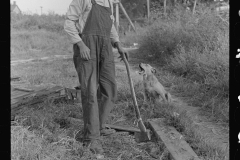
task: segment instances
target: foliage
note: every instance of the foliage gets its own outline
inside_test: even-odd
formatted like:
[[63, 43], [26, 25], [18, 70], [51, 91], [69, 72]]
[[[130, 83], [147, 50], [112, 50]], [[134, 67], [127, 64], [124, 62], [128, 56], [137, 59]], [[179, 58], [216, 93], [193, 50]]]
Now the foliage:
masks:
[[[146, 31], [142, 36], [140, 40], [140, 51], [139, 55], [152, 60], [157, 60], [159, 65], [160, 65], [169, 71], [179, 76], [181, 76], [195, 83], [200, 84], [199, 88], [195, 88], [197, 92], [190, 92], [193, 94], [184, 93], [192, 97], [191, 103], [201, 106], [207, 110], [212, 110], [214, 107], [214, 114], [220, 119], [228, 123], [228, 106], [224, 105], [228, 103], [229, 81], [229, 27], [227, 23], [221, 19], [217, 13], [203, 6], [202, 8], [198, 7], [194, 15], [190, 12], [181, 9], [181, 7], [176, 7], [171, 14], [170, 12], [166, 18], [160, 15], [151, 21], [152, 25], [148, 27]], [[203, 92], [203, 96], [199, 96], [199, 92]], [[214, 102], [211, 101], [214, 97]]]
[[41, 16], [34, 14], [36, 15], [23, 15], [11, 14], [11, 29], [19, 30], [22, 29], [33, 30], [40, 29], [44, 29], [48, 31], [60, 33], [64, 32], [63, 31], [64, 20], [65, 20], [64, 16], [56, 15], [52, 14], [48, 15], [41, 15]]
[[72, 46], [71, 46], [66, 32], [65, 32], [63, 27], [65, 18], [62, 16], [52, 14], [46, 15], [22, 15], [12, 14], [11, 17], [11, 59], [26, 59], [39, 57], [44, 56], [58, 55], [72, 53]]

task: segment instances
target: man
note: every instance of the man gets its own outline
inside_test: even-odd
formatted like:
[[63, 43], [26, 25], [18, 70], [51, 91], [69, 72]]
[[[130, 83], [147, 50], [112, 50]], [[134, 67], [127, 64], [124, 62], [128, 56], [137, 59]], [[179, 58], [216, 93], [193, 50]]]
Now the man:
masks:
[[[113, 9], [112, 0], [72, 0], [67, 13], [64, 28], [68, 34], [73, 45], [74, 54], [73, 58], [75, 67], [78, 74], [79, 81], [81, 86], [81, 95], [83, 111], [84, 129], [84, 143], [97, 154], [102, 154], [103, 151], [100, 139], [100, 135], [108, 135], [114, 133], [114, 130], [105, 128], [104, 124], [114, 104], [116, 98], [117, 92], [115, 77], [115, 70], [114, 57], [112, 51], [112, 47], [117, 48], [122, 59], [124, 54], [128, 60], [128, 54], [120, 45], [119, 37], [113, 24], [113, 18], [112, 11]], [[98, 98], [100, 102], [98, 105]]]

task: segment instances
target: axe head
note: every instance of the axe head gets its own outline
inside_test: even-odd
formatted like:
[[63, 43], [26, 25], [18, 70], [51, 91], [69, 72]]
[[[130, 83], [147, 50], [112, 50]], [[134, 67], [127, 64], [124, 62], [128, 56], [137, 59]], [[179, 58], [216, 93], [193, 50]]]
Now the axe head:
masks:
[[146, 132], [141, 132], [143, 131], [138, 132], [134, 132], [134, 134], [136, 142], [141, 143], [139, 142], [144, 142], [152, 140], [151, 139], [150, 130], [146, 130]]

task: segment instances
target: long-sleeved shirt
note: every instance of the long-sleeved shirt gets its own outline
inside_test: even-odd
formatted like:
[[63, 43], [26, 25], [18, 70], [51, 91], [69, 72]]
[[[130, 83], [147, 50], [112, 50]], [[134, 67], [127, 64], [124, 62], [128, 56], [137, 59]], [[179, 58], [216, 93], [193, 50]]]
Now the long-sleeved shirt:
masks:
[[[72, 0], [72, 1], [67, 12], [64, 26], [64, 30], [68, 33], [71, 43], [73, 43], [74, 44], [79, 42], [82, 41], [82, 40], [79, 35], [80, 34], [82, 33], [84, 27], [89, 13], [92, 7], [92, 5], [91, 0]], [[112, 44], [116, 43], [114, 42], [119, 42], [119, 37], [114, 25], [114, 22], [113, 24], [111, 30], [110, 36]], [[110, 7], [109, 5], [109, 1], [111, 6], [112, 12], [113, 14], [113, 7], [112, 0], [95, 0], [97, 4], [98, 4], [105, 7]], [[111, 18], [114, 21], [114, 17], [112, 13]]]

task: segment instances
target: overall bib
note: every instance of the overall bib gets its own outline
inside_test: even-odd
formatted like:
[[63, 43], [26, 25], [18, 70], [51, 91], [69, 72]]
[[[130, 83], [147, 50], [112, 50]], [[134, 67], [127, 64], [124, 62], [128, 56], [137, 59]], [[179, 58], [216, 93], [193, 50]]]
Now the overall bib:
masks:
[[[114, 104], [116, 97], [117, 91], [115, 77], [115, 68], [114, 57], [112, 51], [112, 47], [110, 38], [110, 34], [113, 23], [111, 17], [111, 8], [105, 7], [97, 4], [95, 0], [91, 0], [92, 4], [92, 8], [89, 14], [81, 36], [82, 39], [85, 44], [90, 50], [90, 60], [84, 60], [80, 57], [79, 48], [76, 44], [73, 46], [74, 54], [73, 58], [75, 67], [77, 72], [81, 88], [81, 97], [83, 110], [84, 130], [84, 139], [98, 139], [100, 136], [100, 129], [104, 128], [104, 125], [109, 114]], [[109, 5], [111, 7], [110, 2]], [[98, 100], [100, 101], [98, 104]]]

